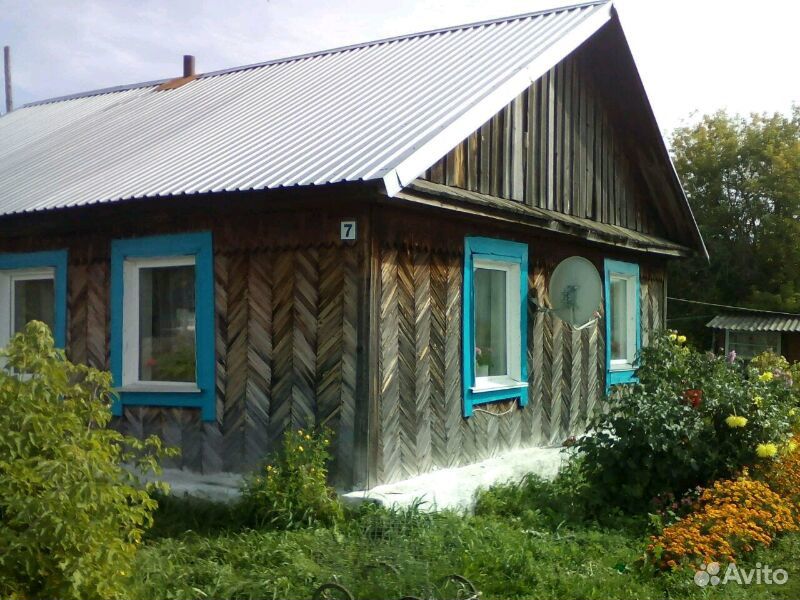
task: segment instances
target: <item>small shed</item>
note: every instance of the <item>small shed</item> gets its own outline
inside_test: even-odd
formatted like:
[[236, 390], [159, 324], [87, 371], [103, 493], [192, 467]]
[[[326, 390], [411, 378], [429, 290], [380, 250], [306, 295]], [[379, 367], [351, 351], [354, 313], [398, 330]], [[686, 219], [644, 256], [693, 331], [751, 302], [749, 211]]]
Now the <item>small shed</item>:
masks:
[[[30, 317], [48, 322], [71, 359], [110, 371], [120, 396], [113, 406], [116, 427], [135, 436], [155, 434], [182, 451], [174, 466], [203, 473], [247, 471], [262, 462], [288, 428], [328, 427], [334, 431], [333, 478], [341, 489], [366, 488], [447, 467], [473, 463], [518, 448], [555, 445], [584, 430], [608, 386], [633, 381], [635, 356], [652, 331], [665, 325], [666, 262], [706, 250], [657, 125], [614, 7], [605, 0], [431, 31], [215, 72], [94, 91], [34, 103], [0, 117], [0, 290], [4, 341]], [[549, 278], [560, 261], [575, 255], [591, 261], [605, 282], [599, 320], [576, 330], [547, 311]]]
[[769, 350], [782, 355], [791, 362], [800, 361], [800, 315], [787, 313], [763, 312], [753, 310], [734, 314], [723, 314], [715, 316], [707, 325], [713, 332], [713, 350], [728, 353], [733, 349], [740, 358], [749, 359], [765, 351]]

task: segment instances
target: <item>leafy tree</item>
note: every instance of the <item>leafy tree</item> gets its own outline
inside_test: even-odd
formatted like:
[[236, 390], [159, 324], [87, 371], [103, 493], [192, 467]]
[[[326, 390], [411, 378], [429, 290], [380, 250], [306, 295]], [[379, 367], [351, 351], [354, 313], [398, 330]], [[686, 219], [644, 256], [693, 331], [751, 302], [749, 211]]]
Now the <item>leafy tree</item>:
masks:
[[157, 470], [156, 457], [162, 453], [160, 440], [154, 437], [141, 442], [106, 427], [110, 420], [110, 374], [67, 361], [62, 350], [54, 349], [52, 335], [44, 323], [33, 321], [4, 349], [5, 365], [0, 371], [0, 598], [125, 598], [135, 555], [157, 504], [124, 464], [132, 461], [143, 468]]
[[[748, 119], [720, 112], [706, 116], [696, 125], [677, 129], [672, 136], [673, 157], [709, 251], [710, 263], [699, 257], [686, 261], [677, 261], [670, 267], [670, 296], [768, 310], [800, 312], [800, 106], [794, 105], [790, 115], [753, 114]], [[695, 342], [707, 348], [710, 332], [704, 327], [709, 315], [716, 312], [713, 308], [672, 303], [670, 307], [670, 325], [688, 333]]]

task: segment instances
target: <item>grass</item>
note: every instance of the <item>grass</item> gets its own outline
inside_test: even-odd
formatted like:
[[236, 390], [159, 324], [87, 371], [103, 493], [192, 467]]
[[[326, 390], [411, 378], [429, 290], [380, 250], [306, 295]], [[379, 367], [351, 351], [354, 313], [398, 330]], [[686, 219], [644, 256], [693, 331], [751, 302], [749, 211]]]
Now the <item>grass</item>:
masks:
[[786, 586], [734, 585], [702, 589], [693, 584], [693, 570], [657, 575], [641, 561], [648, 531], [647, 519], [589, 514], [568, 475], [552, 485], [532, 477], [519, 485], [499, 486], [484, 494], [473, 517], [448, 513], [426, 514], [414, 508], [398, 512], [367, 506], [349, 514], [338, 528], [285, 531], [250, 530], [243, 527], [235, 508], [196, 500], [162, 499], [156, 525], [140, 553], [133, 597], [151, 598], [310, 598], [317, 585], [334, 580], [346, 586], [358, 598], [398, 598], [407, 594], [427, 598], [456, 597], [451, 591], [436, 588], [444, 576], [454, 573], [470, 578], [485, 598], [705, 598], [800, 598], [800, 572], [795, 568], [800, 536], [785, 536], [773, 547], [753, 553], [743, 566], [759, 562], [790, 571]]

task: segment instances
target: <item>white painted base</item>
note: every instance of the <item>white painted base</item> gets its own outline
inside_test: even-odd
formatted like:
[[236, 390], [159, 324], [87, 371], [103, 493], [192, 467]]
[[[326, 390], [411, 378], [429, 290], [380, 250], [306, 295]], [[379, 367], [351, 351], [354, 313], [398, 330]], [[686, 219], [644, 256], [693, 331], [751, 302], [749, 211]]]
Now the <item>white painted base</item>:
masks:
[[[449, 509], [467, 512], [474, 507], [476, 492], [493, 484], [509, 481], [519, 481], [529, 472], [551, 480], [568, 457], [562, 447], [543, 448], [539, 447], [513, 451], [481, 462], [457, 468], [443, 469], [406, 480], [378, 486], [370, 490], [352, 491], [341, 495], [343, 502], [355, 504], [366, 501], [372, 501], [388, 507], [407, 507], [419, 499], [422, 503], [421, 508], [428, 511]], [[178, 469], [165, 469], [161, 479], [169, 484], [173, 495], [180, 496], [188, 495], [215, 501], [229, 502], [238, 499], [243, 476], [239, 474], [221, 473], [206, 475]]]
[[343, 500], [354, 503], [366, 501], [372, 501], [388, 507], [406, 507], [418, 500], [422, 502], [421, 509], [430, 511], [449, 509], [468, 512], [474, 508], [476, 493], [479, 489], [486, 488], [496, 483], [521, 480], [529, 472], [547, 479], [553, 479], [568, 456], [562, 447], [543, 448], [539, 447], [513, 451], [497, 457], [466, 466], [439, 470], [406, 480], [379, 486], [367, 491], [354, 491], [342, 495]]

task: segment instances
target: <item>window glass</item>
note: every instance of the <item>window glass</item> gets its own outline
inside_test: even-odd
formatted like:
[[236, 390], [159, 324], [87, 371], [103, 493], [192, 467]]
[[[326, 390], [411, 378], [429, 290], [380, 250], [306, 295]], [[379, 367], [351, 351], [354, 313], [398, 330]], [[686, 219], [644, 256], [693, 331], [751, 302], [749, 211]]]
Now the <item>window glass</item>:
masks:
[[729, 331], [729, 350], [735, 350], [738, 356], [745, 359], [751, 358], [765, 351], [769, 350], [776, 353], [780, 351], [780, 334], [773, 332], [743, 332]]
[[476, 268], [474, 272], [475, 340], [476, 376], [502, 376], [508, 374], [507, 361], [507, 317], [506, 313], [507, 301], [507, 272], [503, 270]]
[[55, 313], [55, 299], [54, 282], [52, 278], [42, 279], [21, 279], [13, 281], [13, 302], [14, 310], [12, 335], [23, 330], [28, 322], [36, 320], [43, 322], [52, 330], [54, 329]]
[[145, 267], [139, 268], [139, 381], [195, 382], [196, 378], [195, 355], [195, 267], [191, 265], [181, 266]]
[[627, 279], [612, 277], [610, 294], [611, 298], [611, 360], [629, 360], [630, 356], [629, 339], [627, 328], [628, 320], [628, 287], [629, 283]]

